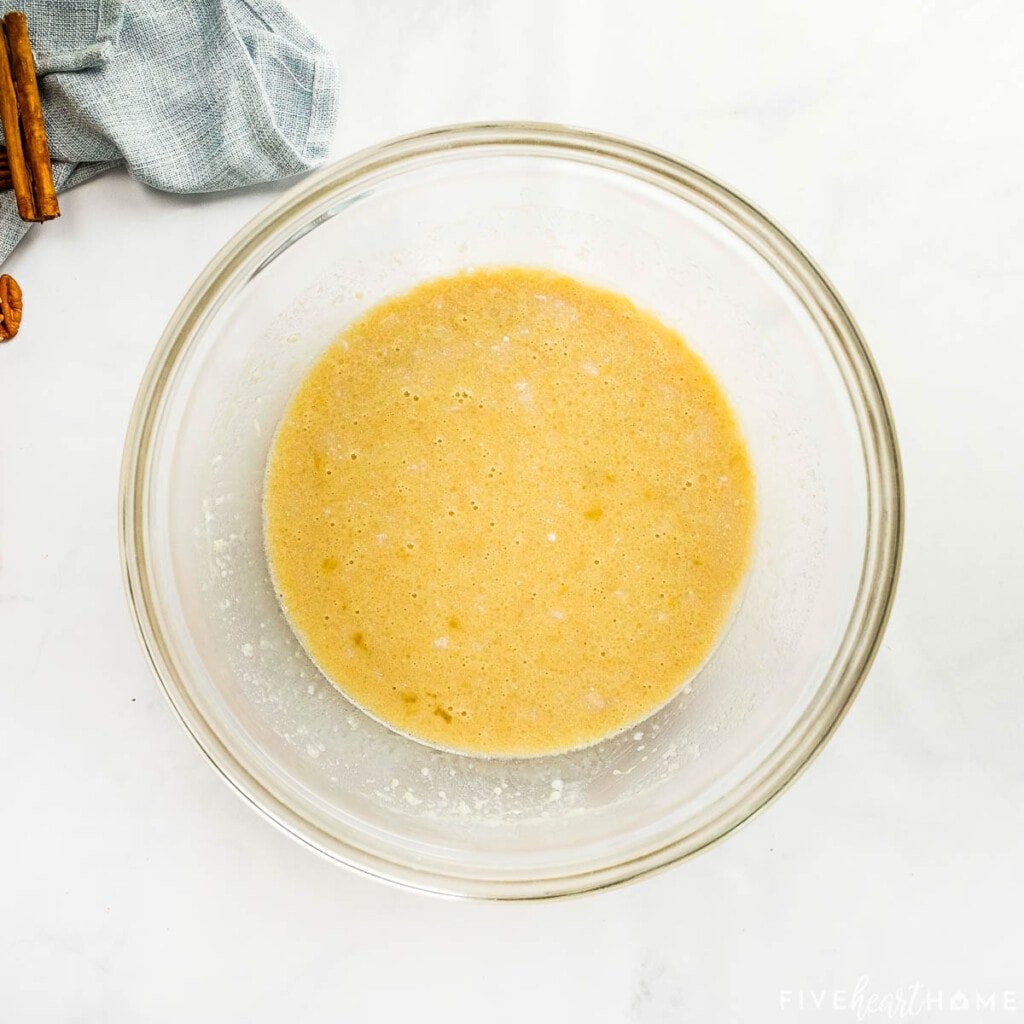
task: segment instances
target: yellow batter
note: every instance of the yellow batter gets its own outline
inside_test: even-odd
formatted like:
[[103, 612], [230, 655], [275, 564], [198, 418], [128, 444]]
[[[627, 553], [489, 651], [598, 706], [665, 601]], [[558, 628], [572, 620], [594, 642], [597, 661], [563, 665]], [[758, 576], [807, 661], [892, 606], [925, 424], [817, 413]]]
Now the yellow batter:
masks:
[[513, 268], [470, 272], [430, 282], [378, 306], [350, 327], [308, 374], [286, 412], [269, 456], [264, 508], [267, 555], [282, 606], [305, 647], [330, 680], [366, 711], [403, 733], [445, 748], [485, 755], [538, 755], [586, 745], [637, 722], [668, 700], [705, 661], [726, 623], [752, 550], [754, 483], [749, 457], [728, 404], [708, 369], [674, 332], [618, 295], [548, 271]]

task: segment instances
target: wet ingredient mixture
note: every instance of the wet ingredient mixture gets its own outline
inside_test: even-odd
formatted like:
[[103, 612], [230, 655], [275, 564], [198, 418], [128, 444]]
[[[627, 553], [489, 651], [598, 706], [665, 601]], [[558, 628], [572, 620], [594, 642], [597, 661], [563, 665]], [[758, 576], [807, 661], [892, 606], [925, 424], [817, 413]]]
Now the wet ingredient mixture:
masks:
[[678, 334], [618, 295], [545, 270], [510, 268], [474, 271], [432, 281], [379, 305], [353, 324], [307, 375], [283, 418], [270, 454], [264, 500], [265, 540], [271, 573], [284, 611], [306, 650], [334, 684], [371, 715], [407, 735], [445, 748], [485, 755], [539, 755], [587, 745], [637, 722], [671, 698], [704, 663], [726, 625], [751, 553], [755, 506], [751, 462], [730, 407], [713, 376]]

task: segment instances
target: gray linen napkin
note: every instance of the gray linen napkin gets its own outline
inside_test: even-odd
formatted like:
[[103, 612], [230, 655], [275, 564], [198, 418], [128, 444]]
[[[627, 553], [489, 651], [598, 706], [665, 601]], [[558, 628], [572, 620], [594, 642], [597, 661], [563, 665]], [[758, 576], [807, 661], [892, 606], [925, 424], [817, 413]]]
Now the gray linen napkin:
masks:
[[[37, 63], [43, 105], [58, 191], [64, 191], [122, 162], [137, 179], [159, 190], [182, 193], [215, 191], [279, 179], [311, 169], [326, 158], [334, 128], [337, 87], [333, 61], [322, 45], [275, 0], [21, 0], [17, 8], [25, 11]], [[7, 258], [30, 226], [19, 218], [13, 192], [0, 195], [0, 263]]]

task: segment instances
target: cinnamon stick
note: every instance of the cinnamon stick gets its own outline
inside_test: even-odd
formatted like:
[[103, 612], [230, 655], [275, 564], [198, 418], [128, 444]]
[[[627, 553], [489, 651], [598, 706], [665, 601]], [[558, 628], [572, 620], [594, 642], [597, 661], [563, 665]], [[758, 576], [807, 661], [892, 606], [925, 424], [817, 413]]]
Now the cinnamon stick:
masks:
[[8, 162], [20, 216], [25, 220], [34, 221], [41, 219], [37, 214], [31, 177], [23, 150], [17, 99], [11, 68], [5, 32], [0, 32], [0, 72], [0, 119], [4, 131]]
[[51, 220], [60, 215], [44, 121], [33, 53], [29, 37], [26, 16], [21, 12], [14, 11], [3, 18], [21, 122], [22, 138], [33, 185], [36, 213], [41, 220]]

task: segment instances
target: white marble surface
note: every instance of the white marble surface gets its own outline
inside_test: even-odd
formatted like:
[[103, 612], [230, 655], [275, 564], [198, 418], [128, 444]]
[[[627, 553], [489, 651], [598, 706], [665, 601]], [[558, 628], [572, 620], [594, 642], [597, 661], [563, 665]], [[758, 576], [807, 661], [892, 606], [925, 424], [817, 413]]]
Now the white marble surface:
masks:
[[[1024, 1018], [1024, 542], [1024, 337], [1024, 8], [1019, 2], [678, 2], [419, 0], [294, 0], [294, 8], [331, 42], [346, 76], [337, 155], [399, 133], [449, 121], [515, 117], [564, 121], [626, 134], [678, 153], [746, 192], [791, 231], [827, 270], [857, 315], [888, 387], [902, 441], [909, 501], [903, 579], [889, 631], [867, 686], [827, 751], [773, 808], [712, 853], [640, 884], [590, 898], [537, 906], [472, 905], [411, 895], [353, 876], [305, 851], [254, 815], [201, 760], [151, 680], [129, 623], [118, 567], [115, 500], [123, 433], [138, 380], [162, 325], [199, 268], [276, 190], [195, 201], [158, 195], [111, 174], [66, 197], [63, 219], [36, 233], [7, 264], [28, 295], [24, 330], [0, 355], [0, 1022], [138, 1022], [330, 1020], [701, 1022], [857, 1019], [834, 1004], [864, 976], [879, 995], [920, 982], [919, 1020]], [[996, 994], [997, 1005], [966, 1015], [948, 1009], [954, 992]]]

